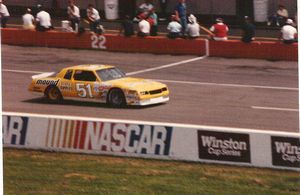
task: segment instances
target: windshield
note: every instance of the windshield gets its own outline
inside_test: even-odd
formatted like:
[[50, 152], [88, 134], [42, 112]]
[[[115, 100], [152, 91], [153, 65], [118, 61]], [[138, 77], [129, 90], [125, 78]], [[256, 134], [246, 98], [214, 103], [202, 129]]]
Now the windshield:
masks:
[[96, 72], [102, 81], [106, 81], [118, 79], [122, 78], [126, 76], [122, 71], [117, 68], [110, 68], [108, 69], [104, 69], [96, 71]]

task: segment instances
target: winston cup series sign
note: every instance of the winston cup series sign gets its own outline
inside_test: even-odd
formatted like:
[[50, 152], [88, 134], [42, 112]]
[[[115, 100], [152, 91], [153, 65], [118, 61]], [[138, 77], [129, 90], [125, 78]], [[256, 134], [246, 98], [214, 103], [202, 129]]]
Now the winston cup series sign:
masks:
[[271, 136], [272, 154], [272, 163], [274, 166], [295, 167], [300, 167], [300, 139], [298, 138], [284, 137], [275, 136]]
[[250, 155], [250, 147], [249, 136], [248, 134], [232, 133], [217, 132], [211, 131], [206, 131], [198, 130], [199, 159], [204, 159], [222, 161], [240, 162], [249, 163], [251, 162]]

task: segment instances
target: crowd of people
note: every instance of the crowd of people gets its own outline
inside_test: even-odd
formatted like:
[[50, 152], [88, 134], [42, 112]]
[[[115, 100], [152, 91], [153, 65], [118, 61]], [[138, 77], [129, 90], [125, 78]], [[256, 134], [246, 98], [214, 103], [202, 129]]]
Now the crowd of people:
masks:
[[[170, 21], [167, 26], [167, 37], [171, 39], [184, 38], [195, 39], [200, 37], [200, 31], [202, 30], [206, 32], [210, 39], [217, 41], [224, 41], [228, 40], [229, 27], [225, 23], [222, 18], [217, 18], [212, 26], [208, 29], [198, 23], [197, 19], [193, 14], [187, 15], [187, 8], [185, 0], [178, 0], [173, 13], [170, 17]], [[138, 6], [136, 17], [132, 19], [127, 14], [122, 21], [120, 33], [127, 37], [135, 35], [135, 24], [136, 22], [138, 27], [136, 35], [140, 37], [153, 36], [158, 36], [158, 29], [159, 19], [154, 6], [151, 0], [145, 0], [142, 4]], [[101, 18], [97, 9], [91, 4], [88, 5], [86, 11], [86, 19], [81, 20], [80, 10], [78, 6], [76, 6], [74, 0], [69, 0], [67, 9], [68, 19], [70, 25], [68, 31], [81, 32], [85, 29], [80, 25], [81, 21], [89, 24], [90, 31], [101, 35], [105, 31], [101, 23]], [[283, 42], [289, 44], [297, 41], [297, 30], [295, 26], [296, 22], [289, 18], [288, 12], [284, 5], [279, 5], [277, 12], [270, 16], [267, 23], [268, 26], [281, 27], [279, 39]], [[36, 17], [33, 16], [30, 8], [27, 8], [23, 16], [22, 15], [24, 29], [35, 30], [43, 32], [53, 29], [50, 14], [39, 4], [37, 7], [37, 12]], [[241, 26], [242, 34], [241, 41], [248, 43], [255, 40], [255, 30], [256, 28], [250, 17], [246, 16], [245, 15], [243, 23]], [[0, 1], [0, 7], [1, 27], [5, 28], [10, 15], [6, 6]], [[160, 0], [160, 2], [163, 19], [166, 17], [166, 0]]]

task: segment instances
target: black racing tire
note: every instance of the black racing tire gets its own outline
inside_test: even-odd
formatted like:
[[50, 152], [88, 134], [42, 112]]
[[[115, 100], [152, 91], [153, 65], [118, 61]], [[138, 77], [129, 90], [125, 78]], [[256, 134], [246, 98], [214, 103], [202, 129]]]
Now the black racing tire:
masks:
[[108, 104], [112, 106], [113, 107], [122, 107], [126, 106], [126, 101], [123, 91], [121, 89], [117, 89], [118, 88], [114, 89], [111, 89], [108, 94], [108, 98], [107, 100]]
[[45, 94], [48, 100], [55, 102], [59, 102], [63, 100], [63, 97], [59, 89], [55, 86], [50, 86], [45, 90]]

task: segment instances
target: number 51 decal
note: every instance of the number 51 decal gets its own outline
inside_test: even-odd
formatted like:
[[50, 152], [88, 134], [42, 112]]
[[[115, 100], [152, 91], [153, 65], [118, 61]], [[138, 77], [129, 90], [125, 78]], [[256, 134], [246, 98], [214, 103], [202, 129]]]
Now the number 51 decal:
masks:
[[91, 98], [93, 98], [91, 87], [91, 85], [89, 84], [85, 85], [82, 83], [77, 83], [76, 86], [76, 91], [79, 93], [77, 93], [79, 97], [86, 98], [86, 97]]

